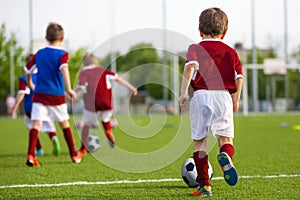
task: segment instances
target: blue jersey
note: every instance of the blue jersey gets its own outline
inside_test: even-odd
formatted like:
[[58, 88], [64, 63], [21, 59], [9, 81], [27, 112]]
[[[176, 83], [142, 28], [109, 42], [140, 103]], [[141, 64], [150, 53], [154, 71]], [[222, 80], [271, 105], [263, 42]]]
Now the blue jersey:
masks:
[[[20, 76], [19, 83], [18, 93], [23, 93], [25, 94], [23, 103], [24, 105], [24, 112], [27, 114], [31, 113], [32, 107], [32, 102], [33, 92], [27, 85], [26, 77], [25, 75], [21, 77]], [[35, 85], [36, 83], [36, 78], [37, 78], [36, 74], [32, 74], [32, 81]]]
[[25, 71], [28, 73], [32, 73], [35, 68], [38, 68], [37, 79], [35, 90], [35, 93], [33, 98], [33, 102], [39, 102], [45, 105], [60, 105], [65, 103], [64, 88], [64, 80], [60, 70], [63, 67], [68, 67], [68, 52], [62, 49], [53, 46], [49, 46], [38, 51], [31, 61], [26, 65]]

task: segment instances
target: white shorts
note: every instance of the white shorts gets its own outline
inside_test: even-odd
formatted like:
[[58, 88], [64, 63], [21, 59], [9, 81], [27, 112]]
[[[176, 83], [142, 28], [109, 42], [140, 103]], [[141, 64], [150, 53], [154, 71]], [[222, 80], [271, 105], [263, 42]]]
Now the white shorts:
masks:
[[199, 90], [194, 93], [193, 99], [192, 97], [189, 110], [190, 114], [191, 130], [191, 135], [193, 140], [200, 140], [208, 136], [209, 133], [211, 132], [214, 137], [222, 136], [232, 138], [234, 137], [233, 111], [232, 99], [228, 91], [224, 90]]
[[83, 122], [87, 122], [91, 124], [94, 124], [98, 122], [98, 117], [102, 118], [101, 119], [101, 121], [105, 122], [109, 122], [112, 116], [112, 110], [100, 111], [96, 112], [92, 112], [85, 109], [83, 111], [83, 116], [82, 118]]
[[[48, 133], [51, 132], [56, 132], [56, 129], [53, 121], [43, 121], [43, 122], [40, 132]], [[24, 115], [24, 122], [30, 130], [32, 127], [32, 121], [28, 116]]]
[[56, 106], [50, 106], [44, 105], [40, 103], [33, 103], [32, 106], [31, 120], [51, 121], [55, 121], [62, 122], [69, 119], [69, 115], [67, 111], [67, 104], [64, 104]]

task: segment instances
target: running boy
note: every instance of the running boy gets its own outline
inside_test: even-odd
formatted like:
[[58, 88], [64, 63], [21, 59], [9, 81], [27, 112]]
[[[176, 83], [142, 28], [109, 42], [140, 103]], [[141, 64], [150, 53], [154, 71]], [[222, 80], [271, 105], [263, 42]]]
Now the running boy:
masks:
[[188, 88], [190, 84], [193, 89], [194, 93], [190, 103], [191, 134], [194, 141], [194, 150], [193, 157], [195, 162], [200, 186], [191, 194], [195, 196], [212, 196], [211, 188], [208, 173], [207, 138], [210, 131], [218, 141], [220, 152], [217, 157], [219, 163], [223, 171], [225, 181], [232, 186], [236, 184], [238, 180], [238, 174], [232, 162], [232, 158], [234, 154], [233, 140], [234, 134], [233, 113], [238, 111], [243, 78], [242, 71], [242, 67], [236, 51], [222, 42], [228, 28], [228, 19], [226, 14], [219, 8], [210, 8], [203, 11], [199, 18], [199, 30], [202, 41], [197, 44], [193, 44], [189, 46], [186, 56], [186, 63], [184, 68], [180, 100], [180, 106], [186, 106], [188, 102]]
[[[20, 104], [23, 100], [24, 99], [23, 105], [24, 107], [24, 122], [27, 126], [29, 130], [32, 128], [31, 114], [32, 106], [32, 102], [33, 90], [29, 89], [26, 81], [26, 77], [25, 75], [19, 78], [19, 87], [18, 92], [14, 106], [13, 105], [12, 115], [13, 119], [16, 115], [17, 111]], [[42, 126], [41, 128], [41, 132], [45, 132], [49, 134], [48, 135], [52, 143], [53, 148], [52, 153], [56, 156], [60, 154], [60, 147], [58, 139], [56, 132], [56, 129], [54, 124], [53, 121], [44, 121]], [[39, 138], [37, 138], [36, 151], [36, 155], [44, 155], [43, 149], [41, 144]], [[36, 77], [37, 69], [35, 69], [32, 75], [32, 80], [35, 85], [36, 83]], [[26, 63], [27, 63], [32, 59], [33, 55], [31, 54], [26, 57]]]
[[84, 66], [82, 70], [79, 75], [79, 82], [76, 91], [83, 90], [84, 94], [83, 98], [84, 100], [84, 104], [83, 119], [84, 125], [82, 129], [82, 143], [81, 150], [84, 155], [88, 154], [87, 153], [87, 149], [88, 141], [89, 129], [91, 125], [97, 123], [97, 115], [99, 115], [107, 138], [110, 146], [113, 148], [115, 143], [114, 135], [113, 135], [111, 126], [110, 121], [112, 114], [113, 105], [112, 98], [112, 81], [115, 81], [123, 85], [128, 88], [132, 91], [133, 95], [137, 95], [137, 89], [129, 83], [123, 79], [113, 72], [102, 67], [98, 66], [98, 61], [96, 57], [92, 54], [85, 54], [83, 61]]
[[[72, 162], [77, 163], [81, 162], [82, 156], [81, 152], [76, 152], [72, 132], [68, 121], [69, 117], [67, 110], [67, 106], [65, 96], [65, 90], [70, 96], [74, 97], [75, 93], [70, 86], [70, 82], [68, 66], [68, 52], [61, 49], [61, 45], [64, 38], [64, 31], [61, 25], [54, 23], [50, 23], [47, 28], [46, 33], [46, 39], [49, 43], [49, 46], [38, 51], [31, 61], [27, 64], [25, 68], [27, 80], [27, 83], [32, 90], [34, 88], [32, 111], [31, 119], [33, 120], [32, 127], [29, 133], [29, 145], [26, 165], [31, 166], [41, 166], [35, 155], [34, 149], [36, 145], [38, 134], [40, 132], [43, 121], [48, 121], [52, 120], [58, 121], [60, 126], [63, 131], [65, 140], [67, 142]], [[32, 81], [32, 74], [35, 68], [38, 68], [37, 81], [37, 85], [35, 86]]]

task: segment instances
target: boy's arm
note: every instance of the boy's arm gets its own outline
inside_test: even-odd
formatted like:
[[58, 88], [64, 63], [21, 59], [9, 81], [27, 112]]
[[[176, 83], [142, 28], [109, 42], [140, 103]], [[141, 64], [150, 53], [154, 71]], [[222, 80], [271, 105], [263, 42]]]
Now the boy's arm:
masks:
[[185, 65], [184, 69], [182, 81], [181, 90], [181, 95], [179, 99], [180, 106], [187, 106], [189, 95], [188, 89], [193, 75], [195, 69], [195, 65], [194, 64], [190, 64], [186, 66]]
[[243, 79], [244, 78], [240, 77], [236, 79], [236, 83], [237, 91], [232, 95], [233, 107], [233, 112], [237, 112], [239, 108], [239, 102], [242, 88], [243, 80]]
[[17, 116], [17, 110], [20, 104], [24, 98], [25, 94], [23, 93], [18, 93], [17, 98], [16, 96], [16, 101], [14, 105], [12, 111], [11, 116], [14, 120]]
[[30, 89], [34, 90], [35, 86], [32, 81], [32, 79], [31, 74], [27, 74], [26, 72], [26, 80], [27, 84]]
[[123, 85], [132, 91], [133, 95], [136, 96], [138, 92], [136, 88], [128, 82], [120, 77], [117, 77], [115, 81]]
[[64, 79], [65, 89], [68, 94], [72, 97], [76, 97], [76, 92], [75, 94], [74, 89], [73, 91], [71, 87], [70, 78], [69, 71], [67, 66], [63, 67], [62, 66], [61, 71], [62, 75]]

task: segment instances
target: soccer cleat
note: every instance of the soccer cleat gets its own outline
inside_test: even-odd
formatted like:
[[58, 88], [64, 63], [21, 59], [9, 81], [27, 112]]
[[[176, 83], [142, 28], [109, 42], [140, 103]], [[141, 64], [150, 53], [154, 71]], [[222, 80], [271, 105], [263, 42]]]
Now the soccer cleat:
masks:
[[206, 186], [202, 187], [198, 186], [195, 191], [192, 192], [193, 197], [194, 196], [207, 197], [211, 197], [212, 195], [211, 186]]
[[37, 158], [31, 155], [28, 155], [27, 158], [26, 165], [32, 167], [40, 167], [41, 165], [37, 159]]
[[230, 157], [227, 153], [223, 152], [222, 152], [218, 154], [217, 158], [220, 165], [224, 174], [224, 178], [227, 183], [231, 186], [237, 185], [236, 184], [238, 180], [238, 176], [237, 171], [234, 166]]
[[107, 134], [106, 132], [106, 136], [108, 140], [108, 142], [111, 148], [114, 148], [115, 142], [114, 136], [112, 132], [108, 132]]
[[55, 136], [51, 138], [52, 142], [53, 150], [52, 151], [53, 155], [58, 156], [60, 154], [61, 150], [58, 138]]
[[76, 156], [72, 156], [71, 158], [73, 163], [80, 163], [82, 161], [83, 155], [81, 151], [79, 151], [81, 150], [77, 151], [77, 155]]
[[83, 156], [86, 156], [88, 154], [88, 150], [84, 148], [84, 150], [82, 147], [79, 151], [81, 152]]
[[40, 149], [36, 150], [35, 154], [37, 155], [35, 156], [43, 156], [44, 154], [43, 149]]

